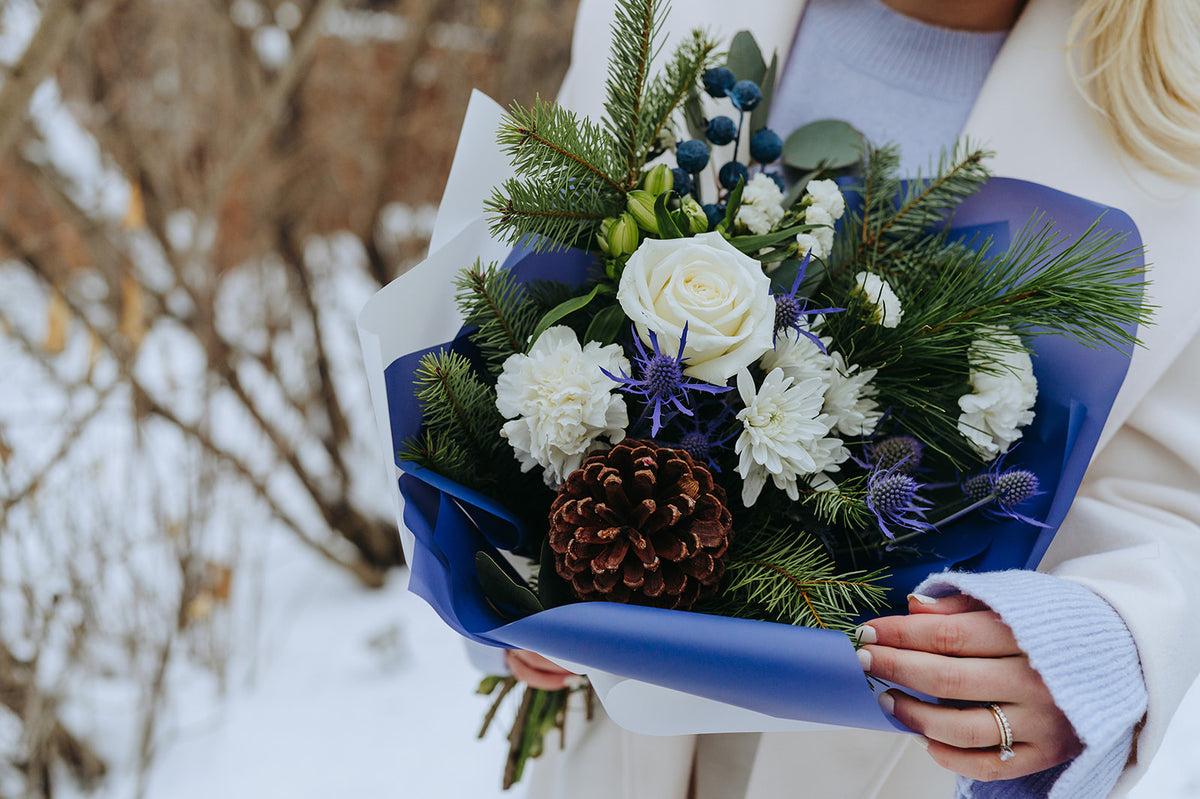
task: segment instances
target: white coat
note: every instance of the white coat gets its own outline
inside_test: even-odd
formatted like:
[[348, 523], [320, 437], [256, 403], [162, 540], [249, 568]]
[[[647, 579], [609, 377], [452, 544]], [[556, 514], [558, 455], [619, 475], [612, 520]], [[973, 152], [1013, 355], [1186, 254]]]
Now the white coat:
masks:
[[[1149, 762], [1200, 663], [1200, 636], [1192, 632], [1200, 598], [1200, 276], [1200, 189], [1153, 174], [1122, 154], [1071, 80], [1066, 67], [1065, 41], [1077, 0], [1030, 0], [995, 62], [963, 132], [998, 152], [992, 166], [996, 174], [1034, 181], [1127, 211], [1140, 229], [1152, 269], [1151, 301], [1159, 305], [1155, 325], [1140, 332], [1146, 348], [1137, 350], [1081, 492], [1040, 568], [1088, 587], [1107, 600], [1124, 618], [1138, 646], [1149, 696], [1149, 709], [1129, 765], [1112, 796], [1123, 796]], [[702, 773], [695, 796], [731, 799], [951, 796], [953, 781], [904, 736], [854, 731], [656, 739], [627, 733], [604, 719], [586, 726], [572, 717], [576, 738], [564, 753], [549, 752], [534, 770], [531, 797], [561, 799], [685, 799], [694, 759]], [[803, 0], [688, 0], [674, 5], [666, 30], [674, 38], [702, 25], [726, 41], [739, 29], [751, 29], [765, 53], [787, 54], [804, 5]], [[572, 63], [559, 98], [566, 106], [597, 117], [601, 114], [612, 0], [582, 0], [578, 11]]]

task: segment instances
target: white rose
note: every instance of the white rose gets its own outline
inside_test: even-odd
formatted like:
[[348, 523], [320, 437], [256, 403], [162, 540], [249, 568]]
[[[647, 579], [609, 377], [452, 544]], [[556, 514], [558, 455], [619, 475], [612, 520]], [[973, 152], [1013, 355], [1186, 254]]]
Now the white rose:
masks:
[[809, 181], [806, 187], [806, 191], [814, 206], [822, 208], [834, 220], [839, 219], [843, 214], [845, 207], [845, 201], [835, 181], [829, 179]]
[[581, 348], [575, 333], [566, 326], [555, 326], [544, 331], [527, 354], [515, 354], [506, 359], [496, 384], [498, 409], [505, 418], [513, 419], [503, 426], [502, 435], [510, 442], [524, 472], [541, 465], [546, 484], [554, 488], [580, 466], [587, 454], [605, 447], [602, 437], [614, 444], [624, 439], [628, 418], [624, 398], [611, 392], [618, 384], [601, 372], [602, 368], [614, 374], [631, 369], [618, 344], [603, 346], [594, 341]]
[[857, 287], [878, 311], [878, 319], [877, 323], [886, 328], [896, 328], [903, 316], [903, 312], [899, 298], [889, 284], [879, 276], [865, 271], [854, 275]]
[[957, 427], [974, 445], [985, 460], [990, 460], [1007, 451], [1022, 435], [1021, 429], [1033, 421], [1037, 390], [1031, 359], [1020, 338], [1006, 328], [994, 328], [987, 331], [989, 336], [973, 343], [968, 351], [970, 367], [969, 381], [975, 391], [958, 399], [962, 412]]
[[685, 374], [714, 385], [724, 385], [729, 378], [772, 349], [775, 306], [769, 280], [756, 260], [738, 250], [719, 233], [711, 232], [690, 238], [666, 240], [647, 239], [629, 259], [621, 276], [617, 296], [622, 309], [635, 326], [642, 341], [649, 344], [649, 330], [656, 332], [661, 352], [677, 352], [685, 324], [687, 328]]

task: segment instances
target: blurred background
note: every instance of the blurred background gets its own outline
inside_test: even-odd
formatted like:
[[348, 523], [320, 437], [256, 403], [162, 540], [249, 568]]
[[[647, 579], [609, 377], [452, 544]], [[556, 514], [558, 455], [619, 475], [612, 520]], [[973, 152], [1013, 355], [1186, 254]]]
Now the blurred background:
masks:
[[[471, 694], [479, 676], [464, 663], [456, 637], [408, 593], [358, 347], [354, 316], [374, 291], [423, 257], [471, 88], [504, 102], [554, 94], [567, 63], [576, 0], [4, 0], [0, 9], [0, 797], [320, 797], [354, 791], [368, 796], [499, 797], [504, 731], [473, 741], [488, 700]], [[1197, 712], [1186, 712], [1143, 797], [1200, 797], [1200, 769], [1186, 755], [1200, 739]]]

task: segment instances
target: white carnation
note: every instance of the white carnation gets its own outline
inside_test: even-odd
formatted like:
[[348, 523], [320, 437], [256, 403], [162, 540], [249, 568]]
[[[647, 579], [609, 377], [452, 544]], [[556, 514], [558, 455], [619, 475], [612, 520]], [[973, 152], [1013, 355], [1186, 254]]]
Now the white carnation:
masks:
[[843, 459], [841, 442], [828, 436], [832, 419], [821, 411], [823, 400], [823, 383], [816, 377], [795, 384], [780, 368], [770, 371], [757, 389], [748, 370], [744, 369], [737, 374], [737, 388], [745, 407], [736, 415], [744, 427], [734, 447], [740, 458], [737, 471], [743, 480], [742, 501], [748, 507], [756, 501], [768, 477], [793, 500], [799, 499], [798, 479], [827, 470]]
[[736, 223], [746, 228], [752, 233], [758, 235], [769, 233], [784, 215], [783, 202], [784, 196], [775, 181], [766, 175], [759, 173], [754, 176], [744, 188], [739, 209], [735, 218]]
[[855, 279], [857, 287], [875, 307], [878, 313], [878, 318], [876, 322], [886, 328], [895, 328], [903, 318], [903, 310], [899, 299], [890, 285], [883, 279], [877, 275], [863, 271], [856, 274]]
[[823, 209], [834, 220], [840, 219], [845, 209], [845, 201], [835, 181], [828, 179], [809, 181], [806, 187], [806, 191], [814, 206]]
[[830, 356], [832, 363], [830, 388], [826, 392], [823, 410], [834, 419], [834, 429], [843, 435], [851, 437], [870, 436], [882, 418], [882, 412], [873, 398], [878, 392], [870, 382], [877, 372], [873, 369], [858, 372], [858, 365], [847, 365], [841, 353], [833, 352]]
[[564, 325], [546, 329], [527, 354], [514, 354], [505, 361], [496, 385], [498, 410], [509, 420], [502, 428], [502, 435], [510, 442], [524, 472], [541, 465], [546, 484], [553, 487], [562, 483], [569, 474], [578, 468], [589, 453], [605, 447], [602, 437], [614, 445], [623, 439], [629, 418], [623, 396], [611, 392], [618, 384], [601, 372], [602, 368], [614, 374], [631, 371], [619, 345], [600, 346], [596, 341], [581, 347], [574, 331]]
[[834, 232], [833, 225], [835, 220], [826, 209], [818, 206], [812, 206], [805, 210], [805, 223], [819, 226], [806, 233], [797, 234], [797, 242], [801, 256], [810, 251], [813, 256], [822, 260], [828, 257], [832, 250]]
[[1030, 356], [1019, 337], [1006, 328], [990, 328], [985, 337], [975, 341], [968, 350], [970, 367], [969, 380], [974, 392], [959, 398], [961, 413], [957, 428], [971, 441], [986, 460], [990, 460], [1007, 451], [1022, 435], [1021, 428], [1033, 421], [1033, 408], [1037, 395], [1037, 385]]

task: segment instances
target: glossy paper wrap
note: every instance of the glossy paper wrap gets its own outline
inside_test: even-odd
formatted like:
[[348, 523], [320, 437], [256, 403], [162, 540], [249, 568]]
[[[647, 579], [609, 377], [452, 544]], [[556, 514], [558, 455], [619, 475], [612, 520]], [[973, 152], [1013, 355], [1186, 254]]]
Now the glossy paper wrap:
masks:
[[[818, 724], [889, 730], [898, 728], [879, 708], [847, 637], [840, 633], [696, 613], [599, 602], [560, 606], [511, 623], [498, 616], [484, 598], [475, 571], [475, 552], [511, 548], [546, 531], [521, 529], [499, 503], [435, 474], [396, 460], [402, 533], [411, 570], [410, 589], [424, 598], [451, 627], [467, 638], [486, 645], [534, 650], [590, 675], [610, 716], [629, 729], [653, 734], [802, 729]], [[1087, 348], [1058, 336], [1034, 338], [1034, 367], [1039, 387], [1036, 417], [1008, 462], [1036, 472], [1045, 493], [1022, 510], [1049, 525], [1048, 529], [974, 515], [935, 535], [940, 557], [894, 570], [892, 595], [902, 608], [904, 595], [929, 574], [949, 568], [984, 570], [1035, 568], [1070, 507], [1128, 365], [1128, 352]], [[459, 333], [451, 281], [458, 270], [482, 257], [504, 258], [480, 220], [466, 226], [417, 267], [382, 290], [363, 311], [360, 326], [373, 395], [386, 449], [392, 455], [419, 429], [421, 414], [413, 392], [413, 373], [423, 352], [452, 342]], [[1141, 248], [1134, 223], [1121, 212], [1027, 182], [996, 178], [961, 206], [953, 219], [956, 235], [992, 238], [992, 253], [1002, 252], [1036, 213], [1045, 213], [1061, 234], [1077, 239], [1101, 216], [1100, 230], [1128, 234], [1122, 249]], [[585, 252], [534, 254], [517, 250], [505, 262], [522, 281], [541, 277], [580, 283], [593, 262]]]

